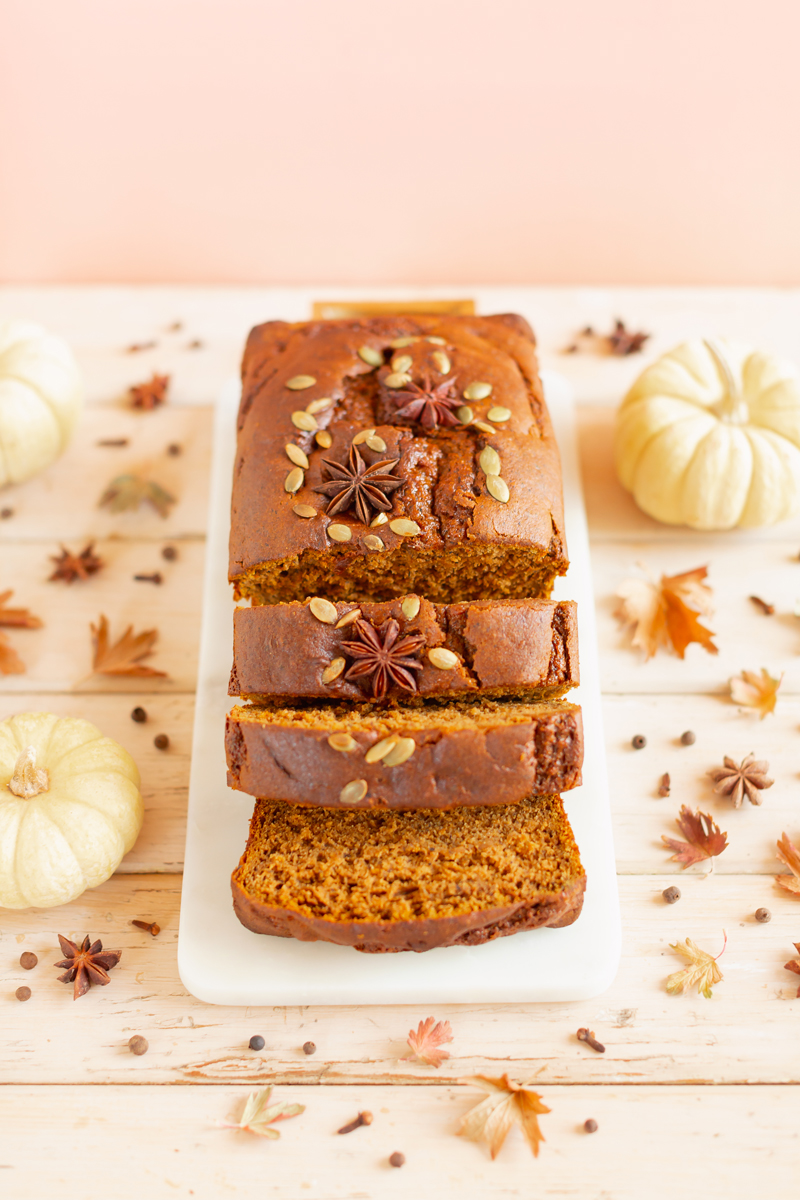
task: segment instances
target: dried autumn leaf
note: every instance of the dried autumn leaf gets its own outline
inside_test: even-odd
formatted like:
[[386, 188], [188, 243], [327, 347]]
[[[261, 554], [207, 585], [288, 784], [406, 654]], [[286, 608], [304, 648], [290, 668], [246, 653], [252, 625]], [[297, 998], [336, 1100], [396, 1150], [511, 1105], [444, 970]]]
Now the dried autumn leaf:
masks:
[[781, 685], [783, 673], [779, 679], [774, 678], [762, 667], [760, 676], [754, 672], [743, 670], [740, 677], [735, 677], [730, 680], [731, 695], [734, 702], [743, 706], [753, 708], [759, 712], [761, 719], [775, 710], [777, 693]]
[[790, 868], [791, 875], [780, 875], [774, 878], [780, 887], [800, 897], [800, 852], [784, 832], [781, 838], [777, 843], [777, 858]]
[[713, 957], [707, 952], [699, 948], [688, 936], [683, 944], [670, 944], [670, 948], [678, 954], [689, 960], [690, 965], [683, 969], [670, 975], [666, 981], [666, 989], [669, 994], [682, 993], [694, 986], [707, 999], [712, 997], [712, 986], [721, 981], [723, 977], [716, 961], [724, 951], [727, 943], [727, 935], [723, 930], [724, 942], [723, 947], [718, 956]]
[[107, 618], [101, 614], [98, 626], [90, 625], [94, 644], [93, 672], [102, 674], [147, 677], [166, 677], [166, 673], [141, 663], [140, 660], [153, 652], [153, 646], [158, 636], [158, 630], [147, 630], [135, 635], [130, 625], [120, 639], [111, 646], [109, 643]]
[[133, 474], [124, 474], [115, 478], [105, 490], [98, 503], [98, 507], [108, 507], [112, 513], [136, 509], [148, 502], [164, 519], [168, 514], [169, 506], [176, 502], [175, 498], [156, 482]]
[[659, 584], [643, 579], [630, 579], [623, 582], [616, 594], [622, 602], [616, 611], [616, 615], [627, 624], [634, 626], [632, 645], [645, 651], [646, 660], [655, 655], [659, 648], [672, 649], [683, 659], [688, 645], [693, 642], [700, 644], [708, 653], [717, 654], [718, 650], [712, 641], [713, 633], [699, 623], [698, 617], [713, 613], [711, 601], [712, 591], [703, 581], [707, 574], [707, 567], [702, 567], [672, 577], [662, 576]]
[[459, 1082], [475, 1085], [489, 1094], [462, 1117], [458, 1133], [475, 1141], [484, 1140], [489, 1143], [492, 1160], [497, 1156], [513, 1123], [519, 1125], [534, 1155], [538, 1156], [540, 1142], [545, 1140], [538, 1123], [538, 1115], [549, 1113], [550, 1109], [541, 1103], [541, 1096], [530, 1089], [528, 1084], [516, 1084], [505, 1074], [500, 1078], [477, 1076]]
[[699, 811], [695, 813], [684, 804], [676, 823], [686, 838], [686, 842], [662, 836], [662, 841], [676, 853], [671, 856], [671, 860], [681, 863], [683, 869], [721, 854], [727, 846], [727, 833], [721, 831], [710, 815]]
[[282, 1101], [268, 1106], [267, 1102], [273, 1089], [272, 1085], [259, 1090], [252, 1092], [247, 1099], [241, 1118], [238, 1122], [222, 1122], [221, 1126], [225, 1128], [240, 1129], [266, 1138], [275, 1139], [280, 1138], [280, 1132], [270, 1126], [281, 1120], [288, 1119], [304, 1112], [306, 1107], [301, 1104], [291, 1104]]
[[[798, 958], [791, 960], [785, 964], [785, 969], [800, 975], [800, 956]], [[800, 942], [794, 944], [796, 949], [800, 954]], [[797, 997], [800, 998], [800, 987], [797, 988]]]
[[6, 607], [6, 602], [13, 594], [13, 589], [0, 593], [0, 626], [23, 628], [40, 628], [43, 624], [42, 620], [31, 613], [29, 609], [23, 608], [12, 608]]
[[9, 640], [4, 634], [0, 633], [0, 674], [8, 675], [25, 673], [26, 668], [23, 662], [19, 657]]
[[449, 1021], [435, 1023], [435, 1018], [430, 1017], [420, 1022], [416, 1031], [410, 1029], [407, 1041], [413, 1053], [420, 1060], [436, 1068], [440, 1066], [443, 1061], [450, 1057], [450, 1052], [440, 1049], [442, 1044], [452, 1042], [453, 1038], [451, 1026]]

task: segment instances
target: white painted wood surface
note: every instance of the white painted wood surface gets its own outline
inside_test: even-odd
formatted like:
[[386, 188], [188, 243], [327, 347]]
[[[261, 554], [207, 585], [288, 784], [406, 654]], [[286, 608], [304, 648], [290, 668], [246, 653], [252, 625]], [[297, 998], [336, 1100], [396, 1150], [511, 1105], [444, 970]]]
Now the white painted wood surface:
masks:
[[[453, 1024], [452, 1058], [438, 1071], [404, 1060], [407, 1029], [429, 1014], [407, 1008], [229, 1009], [199, 1005], [180, 985], [175, 960], [200, 601], [211, 402], [222, 380], [234, 371], [246, 329], [256, 319], [306, 316], [309, 299], [334, 292], [158, 288], [0, 289], [0, 313], [38, 319], [72, 339], [86, 374], [91, 407], [68, 454], [40, 479], [0, 495], [15, 515], [0, 522], [0, 586], [45, 619], [42, 630], [10, 632], [28, 674], [0, 679], [0, 718], [29, 707], [84, 715], [125, 744], [141, 767], [147, 814], [140, 841], [111, 881], [60, 910], [0, 913], [0, 1194], [17, 1200], [239, 1195], [331, 1197], [456, 1196], [704, 1197], [794, 1194], [800, 1156], [800, 1055], [797, 978], [782, 968], [800, 937], [800, 903], [775, 885], [775, 841], [784, 829], [800, 844], [800, 670], [800, 621], [792, 613], [800, 591], [800, 520], [760, 533], [709, 536], [661, 527], [639, 512], [614, 479], [610, 457], [613, 405], [649, 356], [688, 336], [733, 333], [800, 359], [800, 292], [763, 290], [475, 289], [483, 311], [521, 306], [537, 327], [544, 362], [571, 377], [582, 403], [583, 466], [591, 533], [624, 937], [621, 973], [607, 994], [587, 1004], [452, 1006], [434, 1015]], [[613, 592], [641, 561], [656, 575], [709, 563], [718, 657], [691, 646], [684, 662], [661, 655], [646, 665], [630, 650], [613, 614]], [[507, 1071], [516, 1079], [534, 1078], [552, 1113], [541, 1120], [547, 1141], [535, 1162], [515, 1131], [498, 1159], [454, 1136], [458, 1118], [477, 1094], [458, 1082], [474, 1073]], [[89, 625], [102, 611], [116, 629], [157, 627], [161, 634], [152, 663], [170, 674], [164, 682], [85, 679], [91, 660]], [[110, 985], [74, 1002], [56, 978], [57, 932], [76, 937], [88, 931], [124, 953]], [[662, 843], [682, 803], [708, 810], [728, 833], [730, 845], [713, 867], [680, 872]], [[240, 1108], [249, 1088], [269, 1082], [308, 1108], [270, 1145], [216, 1127]], [[713, 794], [705, 773], [726, 755], [750, 752], [769, 759], [775, 782], [760, 807], [737, 810]], [[145, 512], [114, 517], [96, 508], [99, 494], [114, 474], [147, 468], [179, 498], [167, 519]], [[716, 954], [725, 929], [729, 938], [713, 1000], [665, 994], [664, 978], [682, 965], [668, 944], [688, 936]], [[587, 322], [602, 330], [617, 316], [654, 333], [647, 355], [624, 360], [558, 353]], [[744, 666], [786, 673], [776, 715], [761, 723], [729, 702], [726, 680]], [[107, 570], [85, 585], [47, 583], [49, 557], [63, 539], [74, 549], [95, 537]], [[124, 390], [156, 369], [173, 373], [172, 405], [151, 415], [125, 409]], [[365, 1106], [375, 1113], [374, 1125], [338, 1139], [334, 1130]], [[608, 1049], [597, 1056], [574, 1038], [580, 1025], [592, 1027]], [[156, 940], [129, 925], [132, 918], [156, 919], [163, 929]], [[137, 1059], [126, 1048], [133, 1032], [148, 1037], [150, 1052]], [[774, 617], [762, 617], [747, 598], [754, 592], [777, 606]], [[161, 570], [162, 586], [132, 582], [133, 573]], [[17, 959], [26, 948], [40, 956], [36, 970], [23, 972]], [[678, 882], [682, 901], [667, 907], [660, 891]], [[146, 725], [133, 724], [129, 713], [139, 703], [149, 711]], [[159, 346], [135, 355], [123, 348], [153, 338]], [[126, 448], [99, 448], [97, 440], [129, 437]], [[658, 779], [670, 773], [672, 795], [658, 799]], [[386, 1165], [393, 1149], [407, 1155], [402, 1171]], [[159, 556], [167, 541], [180, 549], [174, 564]], [[254, 1032], [267, 1040], [260, 1054], [246, 1048]], [[168, 752], [152, 746], [158, 732], [170, 734]], [[773, 911], [769, 925], [752, 917], [760, 905]], [[698, 734], [692, 748], [678, 742], [686, 727]], [[23, 983], [34, 993], [26, 1004], [13, 997]], [[581, 1132], [587, 1116], [599, 1121], [596, 1135]], [[632, 750], [633, 733], [647, 736], [646, 749]], [[300, 1049], [309, 1038], [319, 1049], [311, 1058]]]

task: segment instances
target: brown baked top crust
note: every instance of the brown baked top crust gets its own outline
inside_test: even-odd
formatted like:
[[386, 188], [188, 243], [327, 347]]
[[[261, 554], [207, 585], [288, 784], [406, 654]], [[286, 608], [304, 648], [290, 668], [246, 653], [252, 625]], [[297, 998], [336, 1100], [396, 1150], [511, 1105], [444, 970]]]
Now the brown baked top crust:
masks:
[[[344, 645], [353, 639], [356, 613], [383, 635], [389, 621], [397, 622], [397, 641], [414, 634], [424, 640], [414, 654], [422, 669], [414, 672], [415, 691], [391, 681], [386, 700], [403, 703], [417, 699], [463, 695], [529, 694], [541, 698], [556, 698], [579, 684], [576, 605], [574, 601], [524, 600], [476, 601], [436, 606], [424, 598], [414, 596], [381, 603], [336, 603], [334, 619], [320, 620], [306, 602], [236, 609], [234, 613], [234, 659], [228, 694], [262, 702], [295, 698], [366, 702], [375, 699], [376, 681], [368, 675], [347, 679], [348, 671], [357, 662]], [[456, 666], [436, 667], [426, 653], [435, 647], [446, 648], [458, 657]], [[341, 672], [325, 683], [324, 673]], [[326, 616], [333, 611], [324, 606], [320, 611]]]
[[[259, 603], [303, 598], [327, 580], [330, 598], [385, 599], [413, 589], [441, 601], [496, 595], [548, 595], [554, 577], [567, 569], [558, 451], [543, 397], [532, 335], [521, 317], [401, 317], [269, 324], [256, 327], [248, 338], [242, 366], [243, 387], [233, 488], [229, 575], [239, 595], [252, 595]], [[353, 507], [326, 516], [331, 497], [316, 492], [331, 475], [322, 459], [345, 465], [354, 438], [371, 431], [376, 449], [363, 440], [357, 447], [367, 468], [384, 461], [403, 485], [386, 493], [387, 512], [369, 509], [370, 525], [363, 522]], [[451, 381], [448, 400], [429, 429], [431, 406], [417, 416], [401, 415], [403, 392], [428, 380], [432, 389]], [[487, 446], [499, 455], [499, 477], [508, 487], [508, 502], [496, 498], [480, 457]], [[475, 400], [464, 399], [463, 392], [475, 383], [491, 385], [491, 395]], [[397, 518], [414, 522], [420, 533], [407, 537], [390, 527]], [[287, 456], [287, 443], [305, 455], [310, 465], [297, 467]], [[310, 407], [310, 429], [298, 429], [291, 416]], [[338, 543], [328, 532], [331, 525], [343, 527], [350, 540]], [[498, 558], [486, 552], [499, 549], [509, 566], [498, 578]], [[298, 504], [315, 510], [310, 520], [294, 514]], [[300, 376], [314, 381], [307, 387], [286, 386]], [[316, 433], [331, 437], [330, 447], [319, 448]], [[398, 356], [406, 360], [406, 372], [397, 373]], [[405, 339], [411, 343], [394, 350], [391, 344]], [[398, 373], [411, 382], [396, 387]], [[451, 558], [444, 571], [438, 557]], [[373, 528], [374, 517], [389, 519]], [[332, 401], [319, 411], [316, 401]]]
[[[581, 784], [583, 734], [580, 708], [564, 701], [540, 702], [479, 700], [473, 703], [456, 702], [364, 712], [340, 708], [261, 708], [236, 706], [226, 721], [226, 746], [229, 786], [252, 794], [303, 805], [342, 809], [446, 809], [458, 806], [514, 804], [527, 796], [568, 790]], [[394, 766], [386, 739], [403, 740], [411, 755]], [[369, 761], [380, 742], [387, 748], [386, 760]]]
[[368, 952], [420, 951], [455, 945], [478, 945], [495, 938], [546, 925], [561, 927], [576, 921], [582, 907], [586, 876], [559, 796], [551, 795], [523, 800], [518, 806], [441, 813], [330, 813], [323, 810], [303, 810], [266, 800], [256, 802], [247, 845], [232, 879], [234, 908], [240, 921], [254, 932], [309, 941], [322, 940]]

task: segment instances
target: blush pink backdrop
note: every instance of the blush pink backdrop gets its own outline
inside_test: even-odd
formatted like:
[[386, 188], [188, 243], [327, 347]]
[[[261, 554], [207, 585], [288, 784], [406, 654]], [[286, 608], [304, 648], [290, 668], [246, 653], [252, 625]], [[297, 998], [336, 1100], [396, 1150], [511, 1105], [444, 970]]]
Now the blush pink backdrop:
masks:
[[800, 2], [785, 0], [291, 0], [2, 0], [0, 55], [0, 281], [306, 282], [800, 283], [800, 110], [799, 96]]

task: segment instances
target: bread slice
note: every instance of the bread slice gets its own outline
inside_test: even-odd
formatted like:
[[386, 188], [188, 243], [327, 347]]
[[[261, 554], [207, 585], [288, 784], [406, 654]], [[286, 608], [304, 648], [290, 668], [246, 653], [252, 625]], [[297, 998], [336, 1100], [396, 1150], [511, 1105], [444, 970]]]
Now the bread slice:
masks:
[[[234, 660], [228, 693], [260, 703], [284, 702], [290, 698], [361, 702], [379, 698], [397, 704], [418, 703], [421, 699], [480, 695], [494, 698], [510, 695], [532, 699], [555, 699], [579, 684], [576, 602], [528, 599], [472, 601], [439, 606], [420, 596], [412, 595], [381, 603], [330, 603], [317, 597], [309, 601], [234, 610]], [[394, 677], [370, 669], [362, 654], [370, 649], [370, 639], [380, 646], [386, 643], [408, 657], [407, 667]], [[450, 652], [436, 663], [440, 649]], [[352, 649], [363, 647], [361, 659]]]
[[586, 879], [570, 826], [557, 794], [523, 799], [519, 804], [430, 812], [335, 812], [261, 799], [256, 802], [246, 849], [232, 877], [234, 908], [241, 923], [254, 932], [309, 941], [322, 940], [373, 953], [480, 944], [502, 936], [542, 926], [561, 927], [573, 923], [581, 913]]
[[569, 790], [581, 783], [583, 740], [580, 708], [565, 701], [530, 703], [522, 701], [480, 699], [398, 709], [357, 711], [348, 706], [264, 708], [238, 705], [228, 717], [226, 732], [229, 786], [252, 794], [302, 804], [336, 808], [443, 809], [464, 805], [493, 805], [515, 803], [530, 795]]

